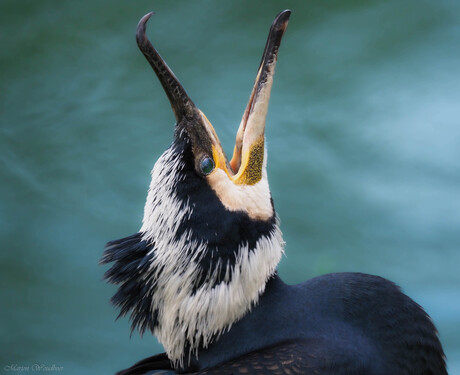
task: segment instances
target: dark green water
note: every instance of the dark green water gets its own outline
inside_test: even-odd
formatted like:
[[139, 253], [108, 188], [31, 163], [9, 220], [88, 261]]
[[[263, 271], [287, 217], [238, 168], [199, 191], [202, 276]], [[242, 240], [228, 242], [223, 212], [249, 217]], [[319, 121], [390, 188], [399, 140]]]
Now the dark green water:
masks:
[[114, 323], [116, 312], [107, 302], [115, 289], [101, 281], [104, 268], [97, 265], [106, 241], [134, 233], [140, 228], [151, 166], [171, 141], [174, 118], [162, 89], [134, 43], [134, 30], [140, 17], [152, 9], [158, 13], [149, 23], [149, 36], [186, 87], [189, 94], [210, 119], [229, 153], [254, 79], [270, 23], [279, 10], [289, 7], [294, 11], [280, 53], [268, 120], [269, 174], [271, 188], [288, 247], [279, 272], [291, 284], [330, 271], [358, 271], [381, 275], [398, 283], [434, 318], [447, 354], [451, 375], [460, 373], [460, 2], [451, 0], [288, 2], [246, 1], [222, 2], [200, 1], [0, 1], [0, 233], [1, 237], [0, 366], [62, 365], [64, 374], [108, 374], [162, 349], [150, 335], [129, 337], [129, 323], [126, 318]]

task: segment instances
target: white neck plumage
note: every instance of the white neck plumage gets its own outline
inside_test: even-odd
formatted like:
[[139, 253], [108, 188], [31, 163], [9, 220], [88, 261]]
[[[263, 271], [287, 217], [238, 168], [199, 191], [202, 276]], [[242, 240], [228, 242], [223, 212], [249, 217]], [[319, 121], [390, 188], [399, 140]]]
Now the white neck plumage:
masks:
[[[158, 310], [158, 324], [153, 332], [163, 345], [171, 361], [176, 365], [182, 366], [187, 355], [192, 354], [197, 355], [200, 345], [205, 348], [222, 333], [229, 329], [231, 325], [243, 317], [258, 301], [260, 295], [264, 292], [266, 283], [274, 273], [283, 253], [283, 241], [278, 222], [267, 236], [261, 236], [250, 251], [247, 244], [243, 244], [236, 250], [236, 262], [232, 264], [224, 264], [217, 258], [213, 270], [200, 270], [199, 261], [207, 249], [207, 243], [193, 240], [190, 231], [185, 231], [179, 238], [176, 234], [181, 222], [193, 213], [193, 204], [181, 202], [175, 194], [175, 185], [178, 179], [171, 171], [181, 170], [181, 159], [173, 156], [174, 150], [170, 147], [158, 161], [152, 171], [152, 180], [145, 208], [143, 224], [141, 231], [146, 241], [155, 242], [150, 267], [144, 278], [154, 280], [155, 290], [151, 298], [153, 310]], [[194, 287], [196, 279], [201, 276], [206, 271], [205, 280], [198, 288]], [[225, 280], [216, 283], [217, 277], [225, 270]], [[191, 353], [185, 353], [186, 347]]]

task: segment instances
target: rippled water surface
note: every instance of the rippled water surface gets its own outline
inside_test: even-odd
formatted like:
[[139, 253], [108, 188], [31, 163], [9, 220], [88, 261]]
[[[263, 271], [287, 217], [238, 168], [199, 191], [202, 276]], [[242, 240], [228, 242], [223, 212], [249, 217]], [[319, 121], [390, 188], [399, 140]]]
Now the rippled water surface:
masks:
[[253, 82], [270, 23], [278, 12], [288, 6], [294, 11], [281, 49], [268, 120], [269, 180], [287, 244], [279, 273], [291, 284], [326, 272], [357, 271], [381, 275], [395, 281], [433, 317], [446, 350], [451, 375], [460, 374], [460, 25], [460, 3], [452, 0], [295, 2], [257, 1], [212, 2], [208, 1], [65, 1], [3, 0], [0, 4], [0, 194], [1, 366], [40, 364], [62, 366], [65, 374], [108, 374], [162, 349], [151, 335], [129, 337], [129, 320], [114, 321], [117, 312], [107, 303], [115, 289], [101, 281], [104, 268], [97, 264], [106, 241], [135, 233], [140, 227], [151, 166], [171, 142], [174, 118], [162, 89], [134, 43], [134, 29], [140, 17], [151, 10], [157, 11], [149, 26], [149, 35], [199, 107], [208, 115], [228, 152], [232, 150], [234, 136]]

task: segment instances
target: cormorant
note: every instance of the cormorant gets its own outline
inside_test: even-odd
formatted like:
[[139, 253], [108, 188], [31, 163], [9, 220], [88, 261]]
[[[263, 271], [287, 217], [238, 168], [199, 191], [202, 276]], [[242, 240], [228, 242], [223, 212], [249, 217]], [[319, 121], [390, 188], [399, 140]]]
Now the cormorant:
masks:
[[141, 230], [132, 236], [108, 243], [100, 263], [114, 263], [104, 276], [109, 282], [120, 286], [111, 300], [120, 310], [120, 316], [131, 313], [132, 329], [149, 330], [159, 339], [167, 352], [146, 359], [118, 374], [292, 374], [447, 375], [444, 353], [432, 321], [422, 308], [407, 296], [393, 283], [381, 277], [358, 273], [337, 273], [320, 276], [298, 285], [285, 285], [275, 271], [282, 255], [284, 243], [269, 188], [266, 169], [267, 153], [264, 143], [265, 120], [280, 42], [288, 23], [290, 11], [286, 9], [276, 17], [271, 27], [253, 89], [237, 133], [233, 157], [228, 162], [214, 128], [188, 96], [182, 86], [145, 35], [149, 13], [140, 20], [137, 30], [137, 43], [158, 77], [170, 101], [176, 120], [173, 142], [154, 165]]

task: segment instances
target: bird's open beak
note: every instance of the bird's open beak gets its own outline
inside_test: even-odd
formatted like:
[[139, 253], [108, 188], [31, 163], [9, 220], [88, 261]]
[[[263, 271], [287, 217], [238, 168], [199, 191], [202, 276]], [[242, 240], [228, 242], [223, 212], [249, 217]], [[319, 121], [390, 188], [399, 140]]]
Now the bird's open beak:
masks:
[[264, 142], [265, 126], [271, 89], [277, 58], [278, 50], [290, 16], [290, 10], [285, 10], [277, 15], [271, 26], [253, 89], [236, 136], [236, 142], [232, 159], [228, 162], [214, 128], [206, 117], [194, 104], [188, 96], [180, 83], [145, 35], [146, 23], [153, 13], [148, 14], [140, 20], [137, 31], [137, 40], [139, 47], [157, 75], [169, 99], [178, 124], [184, 124], [200, 146], [195, 147], [197, 153], [205, 152], [212, 155], [217, 168], [223, 169], [235, 184], [253, 185], [262, 178], [264, 159]]
[[235, 174], [233, 178], [236, 184], [254, 184], [260, 180], [262, 173], [262, 168], [264, 160], [264, 139], [266, 118], [277, 58], [278, 51], [282, 37], [287, 27], [289, 18], [291, 13], [288, 9], [277, 15], [271, 26], [262, 58], [252, 92], [236, 136], [236, 142], [232, 159], [230, 165]]

